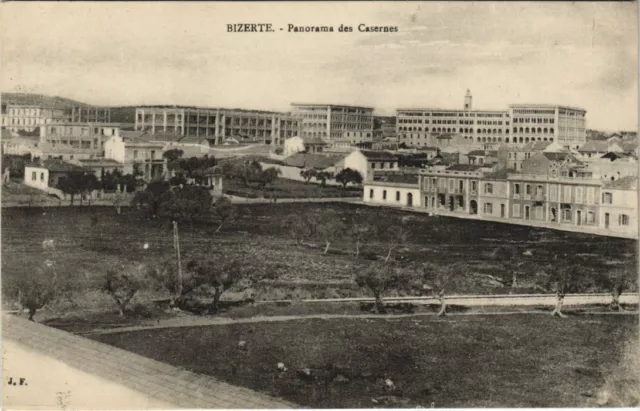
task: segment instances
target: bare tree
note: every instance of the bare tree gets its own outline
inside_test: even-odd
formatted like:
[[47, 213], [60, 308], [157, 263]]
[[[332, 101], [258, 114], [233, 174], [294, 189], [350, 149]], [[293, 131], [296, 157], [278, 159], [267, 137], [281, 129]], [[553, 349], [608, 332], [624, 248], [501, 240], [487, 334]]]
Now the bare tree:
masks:
[[325, 246], [323, 253], [325, 255], [328, 253], [331, 243], [345, 234], [346, 228], [342, 221], [336, 220], [328, 220], [318, 227], [318, 231], [324, 242]]
[[384, 236], [387, 240], [388, 253], [384, 261], [388, 263], [392, 255], [392, 251], [399, 247], [407, 242], [409, 236], [409, 232], [403, 223], [395, 225], [392, 225], [386, 228], [384, 232]]
[[351, 237], [355, 243], [355, 257], [359, 257], [360, 248], [363, 242], [373, 231], [373, 227], [368, 224], [365, 219], [360, 213], [359, 209], [356, 209], [355, 214], [351, 220], [349, 229]]

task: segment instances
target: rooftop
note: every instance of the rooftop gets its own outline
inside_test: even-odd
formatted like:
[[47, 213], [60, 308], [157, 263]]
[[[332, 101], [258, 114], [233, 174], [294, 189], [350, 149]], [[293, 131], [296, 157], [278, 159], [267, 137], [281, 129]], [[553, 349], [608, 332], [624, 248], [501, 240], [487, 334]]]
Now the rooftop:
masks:
[[304, 144], [313, 145], [325, 145], [329, 144], [322, 139], [322, 138], [315, 136], [317, 137], [302, 137]]
[[578, 152], [587, 152], [585, 153], [594, 152], [608, 152], [608, 144], [606, 140], [591, 140], [588, 141], [578, 149]]
[[626, 176], [614, 181], [606, 181], [602, 184], [604, 188], [608, 188], [628, 190], [638, 190], [638, 178], [634, 176]]
[[[69, 409], [91, 409], [91, 405], [74, 401], [93, 396], [77, 394], [78, 390], [87, 389], [90, 393], [101, 394], [95, 391], [106, 389], [111, 395], [103, 398], [96, 394], [97, 400], [92, 402], [93, 407], [106, 405], [99, 402], [119, 395], [125, 398], [120, 405], [128, 403], [130, 409], [161, 409], [289, 409], [297, 407], [295, 404], [248, 389], [231, 385], [209, 376], [189, 371], [96, 341], [13, 316], [3, 315], [2, 322], [3, 342], [8, 341], [12, 349], [26, 349], [24, 359], [34, 364], [41, 363], [34, 359], [45, 361], [51, 368], [49, 378], [36, 377], [36, 383], [54, 385], [48, 390], [38, 390], [38, 392], [53, 394], [58, 388], [75, 393], [67, 399], [70, 403]], [[42, 398], [30, 403], [36, 409], [53, 409], [49, 406], [38, 406], [47, 399]], [[145, 397], [137, 401], [132, 401], [133, 392]], [[109, 403], [104, 409], [119, 409]], [[24, 404], [13, 404], [12, 408], [23, 408]], [[14, 362], [15, 372], [21, 365]], [[113, 384], [121, 389], [116, 391]], [[80, 377], [73, 378], [76, 373]]]
[[487, 155], [484, 150], [473, 150], [468, 153], [467, 152], [467, 156], [483, 156]]
[[515, 174], [519, 173], [515, 170], [511, 169], [501, 169], [485, 175], [484, 178], [487, 180], [507, 180], [508, 175], [511, 174]]
[[471, 110], [459, 109], [437, 108], [398, 108], [395, 112], [406, 111], [414, 111], [437, 112], [450, 112], [471, 113], [475, 113], [506, 114], [508, 113], [508, 110]]
[[384, 175], [374, 174], [374, 182], [383, 182], [403, 184], [418, 184], [419, 180], [419, 176], [416, 174], [386, 174]]
[[42, 161], [28, 164], [27, 167], [34, 167], [43, 168], [47, 169], [52, 172], [85, 172], [92, 171], [83, 167], [73, 164], [57, 159], [49, 159]]
[[464, 164], [456, 164], [452, 165], [445, 170], [450, 171], [460, 171], [471, 172], [480, 170], [483, 167], [478, 165]]
[[144, 106], [137, 106], [136, 109], [174, 109], [178, 110], [211, 111], [237, 112], [242, 113], [271, 114], [277, 114], [279, 115], [288, 114], [290, 113], [283, 112], [260, 110], [256, 110], [236, 108], [223, 108], [190, 106], [168, 105], [148, 105]]
[[398, 161], [398, 158], [394, 155], [386, 151], [361, 150], [360, 151], [368, 160], [385, 161]]
[[123, 164], [116, 161], [116, 160], [104, 158], [94, 158], [90, 159], [84, 159], [76, 160], [83, 165], [88, 166], [101, 165], [118, 166], [122, 166]]
[[296, 107], [330, 107], [353, 108], [370, 110], [374, 110], [374, 108], [372, 107], [352, 105], [340, 104], [334, 104], [314, 103], [291, 103], [291, 106]]
[[553, 104], [510, 104], [509, 107], [512, 108], [539, 108], [556, 109], [554, 108], [572, 110], [584, 112], [586, 113], [586, 110], [582, 108], [573, 107], [569, 106]]
[[345, 156], [341, 155], [328, 155], [320, 154], [300, 153], [296, 153], [284, 159], [283, 162], [286, 166], [296, 167], [301, 168], [318, 169], [322, 170], [333, 166]]

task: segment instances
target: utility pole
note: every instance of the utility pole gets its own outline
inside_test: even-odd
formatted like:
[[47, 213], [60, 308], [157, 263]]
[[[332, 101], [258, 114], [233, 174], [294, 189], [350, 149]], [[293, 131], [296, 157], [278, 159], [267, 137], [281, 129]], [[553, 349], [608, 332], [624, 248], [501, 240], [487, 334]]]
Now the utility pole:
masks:
[[183, 288], [183, 279], [181, 266], [180, 245], [179, 240], [178, 225], [177, 221], [173, 221], [173, 228], [174, 248], [176, 252], [178, 271], [178, 292], [176, 298], [182, 294]]

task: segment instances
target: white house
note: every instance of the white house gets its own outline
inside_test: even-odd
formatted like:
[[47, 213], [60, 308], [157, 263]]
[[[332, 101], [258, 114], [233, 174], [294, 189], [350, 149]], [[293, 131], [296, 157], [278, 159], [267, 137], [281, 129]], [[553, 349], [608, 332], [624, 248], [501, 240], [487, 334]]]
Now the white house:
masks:
[[363, 195], [363, 202], [368, 203], [388, 206], [422, 208], [420, 190], [417, 175], [394, 175], [388, 176], [386, 181], [368, 181], [364, 184]]
[[364, 182], [372, 178], [373, 172], [378, 170], [385, 171], [399, 171], [398, 158], [389, 152], [382, 151], [356, 150], [349, 154], [335, 166], [339, 170], [346, 168], [350, 168], [359, 172], [362, 176]]
[[136, 167], [142, 173], [143, 177], [146, 181], [159, 178], [164, 174], [165, 166], [165, 160], [163, 157], [165, 143], [161, 142], [153, 142], [141, 139], [134, 141], [118, 136], [114, 136], [105, 142], [105, 158], [114, 160], [123, 164], [123, 173], [128, 174], [132, 173]]
[[31, 187], [45, 191], [48, 191], [49, 188], [56, 188], [61, 177], [65, 177], [74, 174], [83, 174], [91, 172], [83, 167], [57, 159], [41, 161], [25, 165], [24, 184]]

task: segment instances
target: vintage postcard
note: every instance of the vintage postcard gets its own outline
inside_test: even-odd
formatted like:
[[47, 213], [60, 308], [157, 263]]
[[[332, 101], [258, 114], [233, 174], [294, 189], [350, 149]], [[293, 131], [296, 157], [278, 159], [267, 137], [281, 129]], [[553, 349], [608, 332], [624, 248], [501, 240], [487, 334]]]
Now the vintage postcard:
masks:
[[640, 407], [640, 370], [638, 266], [638, 2], [40, 2], [0, 3], [2, 407], [8, 410], [51, 409], [526, 408]]

